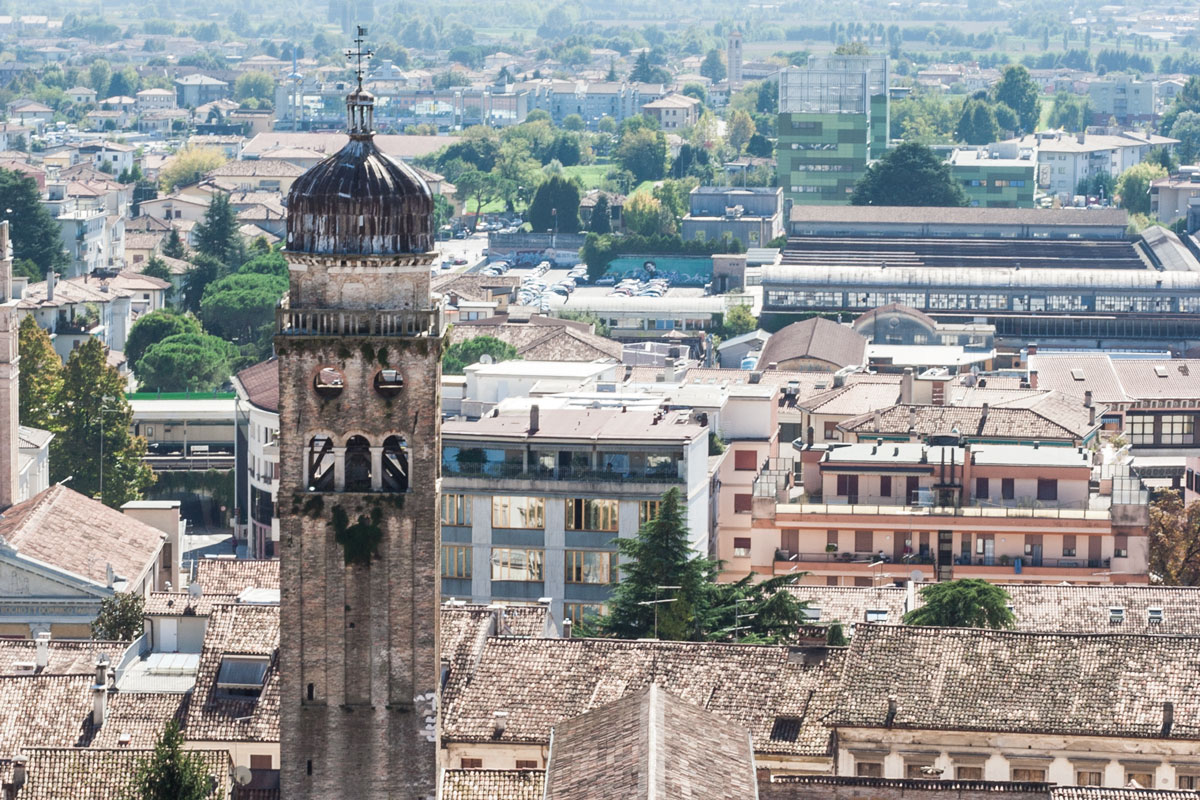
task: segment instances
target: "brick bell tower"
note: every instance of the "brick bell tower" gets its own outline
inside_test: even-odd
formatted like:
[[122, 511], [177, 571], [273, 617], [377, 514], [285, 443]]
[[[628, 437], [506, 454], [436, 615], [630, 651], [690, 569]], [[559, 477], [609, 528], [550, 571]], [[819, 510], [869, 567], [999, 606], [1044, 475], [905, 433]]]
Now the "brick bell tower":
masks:
[[373, 96], [362, 88], [363, 28], [357, 30], [358, 88], [347, 97], [350, 142], [299, 178], [289, 192], [286, 248], [291, 288], [277, 319], [276, 347], [280, 374], [280, 481], [279, 498], [281, 578], [281, 796], [292, 800], [337, 798], [434, 798], [436, 785], [440, 527], [437, 511], [440, 456], [440, 388], [441, 321], [430, 294], [430, 265], [433, 260], [433, 205], [430, 189], [418, 173], [378, 151], [372, 135]]

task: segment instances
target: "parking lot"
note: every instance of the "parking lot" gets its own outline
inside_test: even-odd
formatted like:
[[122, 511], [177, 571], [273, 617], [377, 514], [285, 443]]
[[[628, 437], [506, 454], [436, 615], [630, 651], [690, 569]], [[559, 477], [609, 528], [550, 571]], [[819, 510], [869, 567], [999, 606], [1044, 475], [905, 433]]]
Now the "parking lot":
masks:
[[[586, 269], [582, 264], [571, 267], [550, 267], [547, 262], [532, 266], [503, 268], [501, 262], [490, 262], [483, 270], [518, 278], [522, 282], [517, 303], [534, 307], [546, 313], [558, 309], [571, 310], [572, 306], [587, 306], [580, 300], [590, 300], [612, 296], [631, 297], [649, 297], [667, 299], [705, 296], [703, 285], [678, 285], [666, 276], [658, 277], [644, 273], [638, 276], [605, 276], [601, 278], [602, 285], [592, 285], [586, 276]], [[699, 280], [691, 279], [688, 283], [697, 284]]]

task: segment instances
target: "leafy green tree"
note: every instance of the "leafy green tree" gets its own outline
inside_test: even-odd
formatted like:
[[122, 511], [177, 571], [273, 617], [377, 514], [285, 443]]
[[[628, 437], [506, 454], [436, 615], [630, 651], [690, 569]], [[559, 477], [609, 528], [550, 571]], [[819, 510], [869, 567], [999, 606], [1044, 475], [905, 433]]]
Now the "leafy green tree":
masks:
[[854, 205], [913, 206], [966, 206], [968, 201], [962, 187], [951, 175], [949, 166], [927, 147], [916, 143], [904, 143], [870, 166], [855, 188], [850, 201]]
[[458, 195], [464, 201], [464, 210], [472, 199], [475, 203], [475, 221], [472, 225], [477, 224], [479, 215], [482, 211], [483, 207], [504, 195], [504, 187], [501, 182], [502, 178], [494, 172], [480, 170], [470, 165], [464, 165], [461, 169], [455, 170], [456, 174], [448, 172], [447, 176], [455, 184]]
[[537, 187], [527, 212], [527, 219], [533, 231], [556, 230], [561, 233], [577, 233], [580, 229], [579, 209], [580, 197], [578, 185], [568, 178], [560, 176], [552, 176]]
[[[173, 282], [173, 276], [166, 264], [156, 255], [150, 257], [142, 270], [142, 274], [151, 277], [171, 283]], [[174, 289], [173, 285], [165, 289], [165, 297], [168, 302], [172, 299]]]
[[1115, 194], [1116, 179], [1108, 171], [1099, 171], [1088, 177], [1082, 178], [1077, 185], [1075, 194], [1094, 197], [1111, 201]]
[[114, 594], [101, 600], [99, 611], [91, 625], [92, 639], [107, 641], [131, 641], [143, 632], [144, 624], [144, 596], [137, 592], [115, 592]]
[[771, 140], [759, 133], [755, 133], [750, 139], [747, 144], [746, 151], [747, 155], [760, 158], [768, 158], [772, 157], [774, 151], [774, 147]]
[[835, 622], [829, 626], [826, 636], [826, 645], [832, 647], [843, 647], [848, 645], [849, 643], [844, 633], [844, 628], [840, 622]]
[[1092, 112], [1090, 101], [1087, 96], [1064, 92], [1058, 92], [1055, 96], [1048, 118], [1048, 125], [1052, 128], [1061, 128], [1068, 131], [1076, 132], [1085, 130], [1090, 120]]
[[593, 233], [587, 234], [583, 245], [580, 250], [580, 260], [586, 264], [589, 279], [593, 281], [602, 276], [607, 270], [609, 265], [618, 255], [614, 237], [608, 234]]
[[1176, 117], [1171, 130], [1171, 137], [1181, 140], [1175, 149], [1181, 164], [1194, 164], [1200, 157], [1200, 114], [1195, 111], [1184, 111]]
[[1011, 628], [1015, 625], [1014, 615], [1007, 605], [1011, 597], [1001, 587], [981, 579], [960, 579], [932, 584], [920, 589], [923, 605], [907, 613], [904, 618], [905, 624], [911, 625], [944, 627]]
[[189, 390], [208, 391], [220, 387], [229, 377], [232, 371], [232, 363], [239, 354], [234, 346], [215, 336], [199, 333], [182, 333], [169, 336], [149, 346], [135, 365], [135, 372], [143, 389], [173, 392]]
[[845, 42], [838, 45], [834, 50], [834, 55], [869, 55], [870, 51], [864, 43], [860, 41], [854, 41], [852, 42]]
[[270, 275], [287, 280], [289, 276], [287, 260], [279, 251], [269, 249], [265, 252], [261, 252], [242, 264], [236, 272], [243, 274], [252, 273]]
[[1177, 95], [1174, 102], [1164, 115], [1160, 123], [1160, 132], [1166, 136], [1174, 136], [1174, 125], [1180, 115], [1188, 111], [1200, 113], [1200, 75], [1192, 75]]
[[18, 334], [19, 368], [19, 424], [56, 432], [61, 424], [60, 396], [63, 384], [63, 365], [46, 331], [39, 326], [34, 316], [30, 314], [22, 318]]
[[718, 83], [724, 80], [726, 76], [726, 67], [718, 50], [714, 48], [708, 51], [699, 69], [700, 74], [704, 77], [708, 78], [714, 83]]
[[585, 130], [585, 122], [579, 114], [570, 114], [563, 119], [562, 127], [566, 130], [577, 132]]
[[669, 81], [669, 74], [662, 68], [651, 64], [648, 50], [643, 50], [638, 55], [635, 61], [635, 65], [629, 77], [629, 82], [652, 83], [663, 83]]
[[251, 342], [260, 336], [264, 328], [270, 328], [274, 322], [274, 311], [283, 295], [288, 290], [288, 280], [274, 275], [257, 273], [238, 273], [218, 279], [206, 287], [200, 305], [199, 316], [205, 327], [211, 333], [228, 341]]
[[758, 319], [753, 316], [749, 305], [736, 305], [724, 314], [721, 336], [726, 339], [742, 335], [758, 329]]
[[113, 73], [107, 89], [107, 97], [132, 97], [140, 90], [141, 80], [136, 70], [131, 66], [126, 66], [121, 70]]
[[611, 209], [607, 194], [601, 192], [596, 199], [588, 225], [588, 231], [600, 234], [606, 234], [611, 233]]
[[443, 374], [464, 375], [465, 368], [479, 362], [482, 356], [486, 354], [496, 362], [515, 360], [520, 358], [515, 348], [510, 344], [494, 337], [485, 335], [474, 337], [452, 345], [447, 348], [442, 358]]
[[1001, 79], [994, 88], [993, 96], [995, 100], [1008, 106], [1017, 113], [1021, 132], [1028, 133], [1035, 131], [1040, 115], [1039, 91], [1027, 68], [1020, 65], [1010, 65], [1005, 68]]
[[622, 215], [625, 226], [629, 231], [644, 236], [656, 236], [662, 234], [670, 234], [675, 232], [675, 221], [670, 211], [664, 207], [659, 199], [649, 194], [638, 194], [628, 199], [624, 205]]
[[225, 266], [213, 257], [202, 253], [198, 253], [191, 257], [192, 268], [185, 273], [183, 283], [183, 293], [182, 304], [185, 309], [193, 313], [199, 313], [201, 303], [204, 293], [208, 286], [219, 278], [226, 270]]
[[1149, 550], [1149, 572], [1158, 581], [1167, 586], [1200, 586], [1200, 502], [1195, 501], [1185, 506], [1178, 492], [1162, 491], [1156, 494], [1150, 505]]
[[270, 75], [264, 72], [251, 70], [243, 73], [236, 79], [234, 87], [234, 96], [236, 100], [241, 101], [251, 99], [273, 103], [274, 99], [275, 81]]
[[969, 145], [978, 146], [995, 142], [998, 138], [999, 129], [991, 106], [986, 100], [968, 99], [964, 104], [955, 132], [956, 139]]
[[180, 187], [196, 183], [207, 173], [225, 163], [227, 158], [220, 149], [209, 147], [194, 147], [188, 146], [178, 152], [159, 173], [160, 188], [165, 192], [171, 192]]
[[735, 110], [729, 116], [726, 138], [729, 144], [738, 155], [743, 149], [757, 132], [754, 121], [746, 111]]
[[644, 128], [628, 130], [622, 134], [614, 154], [614, 159], [621, 168], [633, 174], [635, 181], [658, 180], [664, 176], [667, 153], [666, 139], [662, 132]]
[[69, 262], [62, 245], [60, 225], [41, 204], [39, 188], [33, 179], [11, 170], [0, 168], [0, 209], [5, 209], [5, 217], [9, 222], [9, 228], [14, 258], [29, 261], [37, 266], [37, 280], [41, 280], [45, 272], [52, 268], [61, 268]]
[[1143, 162], [1126, 169], [1117, 179], [1115, 189], [1116, 194], [1120, 199], [1120, 204], [1132, 214], [1149, 214], [1151, 209], [1150, 196], [1150, 188], [1152, 181], [1167, 176], [1167, 171], [1161, 165], [1149, 162]]
[[130, 365], [136, 369], [137, 364], [150, 346], [169, 337], [181, 334], [191, 334], [198, 335], [203, 332], [199, 323], [193, 316], [166, 309], [160, 309], [139, 317], [130, 330], [126, 340], [125, 354]]
[[112, 507], [119, 507], [129, 501], [138, 499], [154, 479], [153, 471], [143, 462], [147, 444], [143, 438], [131, 436], [132, 412], [125, 395], [124, 380], [114, 367], [108, 366], [105, 349], [98, 339], [90, 337], [72, 351], [64, 372], [61, 399], [63, 426], [51, 443], [51, 481], [58, 482], [71, 475], [73, 489], [89, 496], [101, 495], [101, 473], [103, 482], [102, 502]]
[[171, 720], [167, 724], [152, 753], [138, 762], [133, 781], [133, 800], [207, 800], [212, 793], [212, 779], [200, 756], [184, 749], [184, 738], [177, 721]]
[[231, 269], [245, 261], [245, 247], [234, 210], [228, 195], [223, 192], [216, 192], [212, 196], [204, 217], [194, 228], [194, 238], [197, 251], [215, 259], [227, 269]]
[[111, 81], [112, 75], [112, 70], [110, 64], [106, 60], [100, 59], [96, 59], [90, 66], [88, 72], [88, 78], [89, 86], [103, 99]]

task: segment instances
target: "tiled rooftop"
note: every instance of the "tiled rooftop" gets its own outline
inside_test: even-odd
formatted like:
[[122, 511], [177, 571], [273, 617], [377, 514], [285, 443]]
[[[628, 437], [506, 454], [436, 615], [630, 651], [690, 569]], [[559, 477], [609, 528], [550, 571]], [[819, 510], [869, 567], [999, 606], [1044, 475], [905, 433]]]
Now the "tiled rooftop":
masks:
[[[104, 656], [111, 665], [119, 661], [128, 646], [128, 642], [52, 640], [48, 642], [48, 665], [37, 672], [48, 675], [95, 675], [97, 656]], [[17, 674], [16, 665], [22, 663], [35, 663], [37, 644], [32, 640], [12, 640], [0, 639], [0, 675], [8, 676]]]
[[199, 559], [196, 563], [196, 576], [193, 582], [200, 584], [205, 594], [215, 594], [236, 595], [248, 588], [279, 589], [279, 561], [275, 559], [239, 559], [218, 557]]
[[956, 427], [963, 436], [970, 438], [1007, 438], [1075, 441], [1083, 434], [1043, 414], [1040, 409], [1000, 407], [957, 407], [902, 404], [878, 411], [878, 421], [874, 413], [866, 413], [842, 422], [839, 427], [853, 432], [861, 438], [868, 438], [877, 433], [888, 435], [907, 434], [913, 429], [920, 436], [947, 433]]
[[442, 772], [440, 797], [444, 800], [543, 800], [545, 772], [541, 770], [493, 770], [475, 769], [463, 770], [449, 769]]
[[[194, 690], [187, 713], [185, 728], [190, 741], [250, 741], [277, 742], [279, 738], [279, 676], [277, 659], [280, 619], [278, 606], [236, 605], [222, 605], [214, 608], [208, 624]], [[216, 686], [222, 659], [225, 654], [259, 655], [270, 658], [260, 697], [255, 698], [232, 698], [221, 695]]]
[[[134, 778], [138, 765], [152, 754], [151, 749], [80, 749], [39, 747], [27, 750], [27, 781], [18, 794], [20, 800], [65, 800], [69, 798], [92, 800], [125, 800], [132, 796]], [[230, 756], [225, 750], [188, 751], [202, 759], [206, 771], [213, 779], [213, 790], [207, 797], [218, 800], [228, 797], [230, 789]]]

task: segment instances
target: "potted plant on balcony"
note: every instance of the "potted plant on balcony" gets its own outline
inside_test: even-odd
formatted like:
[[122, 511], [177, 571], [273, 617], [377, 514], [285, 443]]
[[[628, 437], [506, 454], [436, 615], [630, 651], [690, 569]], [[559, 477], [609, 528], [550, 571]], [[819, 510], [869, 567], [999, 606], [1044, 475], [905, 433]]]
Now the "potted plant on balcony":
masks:
[[998, 557], [998, 561], [1001, 566], [1009, 566], [1011, 562], [1010, 555], [1004, 554]]
[[824, 550], [828, 553], [836, 553], [838, 550], [838, 545], [835, 543], [827, 543]]

